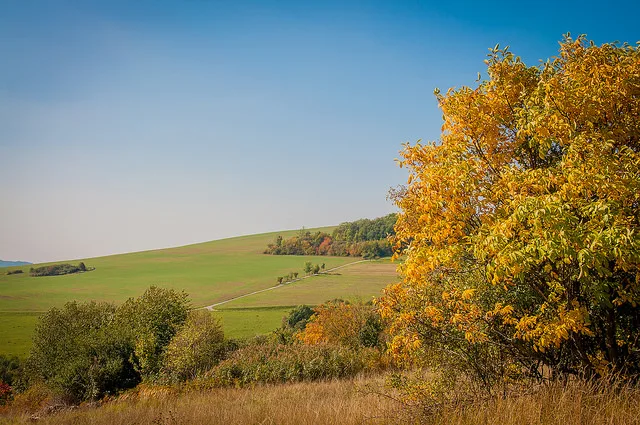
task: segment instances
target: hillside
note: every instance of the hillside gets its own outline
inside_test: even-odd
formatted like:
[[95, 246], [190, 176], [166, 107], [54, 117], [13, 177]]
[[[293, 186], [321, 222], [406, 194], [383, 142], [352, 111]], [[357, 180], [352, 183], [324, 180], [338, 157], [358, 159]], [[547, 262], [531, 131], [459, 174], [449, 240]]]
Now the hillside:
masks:
[[[11, 270], [22, 269], [26, 273], [0, 276], [0, 353], [25, 355], [30, 345], [30, 334], [40, 313], [71, 300], [87, 301], [92, 300], [120, 303], [128, 298], [138, 296], [151, 285], [186, 291], [190, 295], [194, 309], [277, 285], [277, 276], [302, 271], [305, 262], [324, 263], [328, 269], [354, 262], [359, 258], [312, 256], [276, 256], [263, 254], [265, 247], [278, 235], [285, 237], [295, 235], [299, 231], [284, 231], [225, 239], [181, 247], [70, 261], [74, 263], [81, 261], [96, 269], [88, 273], [46, 277], [29, 277], [29, 266], [16, 267]], [[379, 293], [380, 289], [395, 279], [395, 265], [377, 263], [362, 263], [329, 275], [315, 277], [221, 306], [215, 314], [222, 318], [226, 333], [233, 337], [243, 337], [270, 331], [279, 325], [282, 318], [291, 307], [302, 303], [317, 304], [332, 298], [368, 298]], [[310, 230], [332, 231], [331, 227]]]

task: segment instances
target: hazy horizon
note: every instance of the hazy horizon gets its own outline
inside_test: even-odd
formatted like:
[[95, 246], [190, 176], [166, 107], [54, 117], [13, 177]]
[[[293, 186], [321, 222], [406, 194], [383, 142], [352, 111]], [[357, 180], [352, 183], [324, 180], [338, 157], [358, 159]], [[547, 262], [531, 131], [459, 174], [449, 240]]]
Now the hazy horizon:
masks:
[[375, 218], [395, 210], [386, 197], [389, 188], [405, 183], [406, 174], [393, 163], [403, 143], [438, 139], [442, 120], [432, 90], [475, 84], [478, 72], [485, 74], [484, 60], [489, 47], [506, 44], [530, 66], [555, 54], [563, 33], [585, 34], [596, 43], [639, 40], [636, 21], [640, 7], [635, 2], [617, 3], [616, 9], [598, 3], [574, 5], [554, 2], [551, 15], [542, 2], [536, 9], [517, 4], [386, 2], [324, 2], [320, 4], [198, 1], [6, 1], [0, 2], [0, 51], [5, 63], [0, 69], [0, 259], [38, 263], [170, 247], [242, 235], [333, 225], [361, 218]]

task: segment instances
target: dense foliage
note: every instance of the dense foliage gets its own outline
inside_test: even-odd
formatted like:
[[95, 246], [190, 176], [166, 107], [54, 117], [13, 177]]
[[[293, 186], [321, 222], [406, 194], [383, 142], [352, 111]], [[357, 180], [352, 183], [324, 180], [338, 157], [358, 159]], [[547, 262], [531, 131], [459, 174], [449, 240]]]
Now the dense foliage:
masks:
[[14, 381], [18, 379], [22, 365], [20, 359], [13, 355], [8, 355], [0, 354], [0, 382], [10, 385], [14, 385]]
[[151, 287], [141, 296], [137, 298], [131, 298], [118, 308], [118, 321], [122, 324], [123, 332], [127, 334], [128, 340], [132, 342], [134, 351], [133, 364], [137, 372], [145, 379], [156, 379], [161, 372], [164, 353], [171, 340], [186, 321], [190, 306], [188, 295], [183, 292], [155, 287]]
[[236, 351], [228, 358], [206, 373], [203, 382], [213, 386], [241, 386], [258, 383], [277, 383], [307, 381], [350, 377], [376, 364], [379, 354], [378, 350], [356, 351], [344, 346], [325, 344], [310, 345], [298, 344], [282, 344], [264, 341], [253, 343]]
[[362, 219], [352, 222], [346, 222], [339, 225], [331, 234], [335, 240], [347, 242], [358, 242], [382, 240], [386, 239], [391, 235], [395, 234], [394, 228], [397, 218], [397, 214], [393, 213], [372, 220], [368, 219]]
[[394, 234], [394, 227], [396, 220], [396, 214], [389, 215], [371, 220], [363, 219], [353, 222], [343, 223], [336, 228], [333, 233], [301, 231], [298, 235], [287, 239], [278, 236], [274, 243], [268, 245], [264, 253], [279, 255], [318, 255], [341, 256], [362, 256], [366, 258], [375, 258], [391, 256], [392, 250], [387, 238]]
[[44, 266], [39, 267], [30, 269], [30, 275], [35, 277], [44, 276], [53, 276], [69, 274], [84, 272], [88, 270], [83, 262], [82, 262], [75, 266], [67, 263]]
[[220, 321], [209, 312], [201, 310], [190, 311], [185, 323], [171, 340], [166, 350], [164, 358], [164, 374], [174, 381], [186, 381], [194, 378], [210, 369], [224, 357], [227, 347], [224, 340], [224, 335]]
[[351, 303], [340, 300], [335, 300], [323, 304], [313, 309], [307, 306], [299, 306], [294, 309], [284, 318], [282, 327], [267, 336], [258, 337], [246, 342], [226, 359], [205, 374], [200, 383], [211, 386], [240, 386], [257, 383], [276, 383], [306, 381], [351, 377], [361, 372], [380, 369], [386, 366], [384, 347], [383, 328], [380, 317], [372, 304]]
[[[477, 88], [462, 87], [437, 96], [444, 118], [443, 132], [439, 143], [405, 145], [400, 165], [409, 169], [408, 186], [392, 194], [401, 212], [396, 226], [398, 255], [406, 255], [400, 283], [388, 287], [379, 303], [383, 316], [391, 320], [393, 339], [391, 350], [399, 358], [436, 363], [444, 376], [455, 369], [474, 377], [485, 388], [526, 375], [581, 373], [599, 377], [613, 371], [627, 376], [640, 372], [640, 343], [637, 337], [640, 315], [640, 49], [634, 46], [609, 44], [597, 46], [583, 38], [565, 38], [558, 56], [537, 67], [529, 67], [506, 49], [493, 49], [488, 60], [488, 79], [479, 82]], [[459, 382], [449, 376], [448, 383]]]
[[34, 332], [33, 347], [26, 364], [26, 376], [32, 383], [43, 382], [53, 391], [71, 401], [95, 399], [122, 389], [133, 387], [143, 379], [151, 379], [157, 377], [166, 348], [186, 318], [188, 310], [186, 295], [174, 291], [151, 287], [139, 298], [129, 300], [119, 307], [106, 303], [87, 303], [69, 302], [61, 308], [53, 308], [41, 316]]
[[336, 344], [356, 349], [363, 347], [384, 347], [383, 326], [381, 319], [376, 309], [372, 304], [354, 303], [342, 300], [333, 300], [316, 307], [313, 314], [306, 324], [302, 332], [298, 334], [299, 340], [310, 345], [327, 343]]
[[139, 377], [130, 361], [133, 350], [130, 343], [116, 322], [116, 307], [105, 303], [84, 303], [70, 302], [59, 308], [53, 308], [40, 317], [33, 336], [33, 347], [27, 362], [27, 369], [33, 381], [43, 381], [55, 392], [73, 401], [94, 399], [118, 389], [131, 387], [139, 382]]

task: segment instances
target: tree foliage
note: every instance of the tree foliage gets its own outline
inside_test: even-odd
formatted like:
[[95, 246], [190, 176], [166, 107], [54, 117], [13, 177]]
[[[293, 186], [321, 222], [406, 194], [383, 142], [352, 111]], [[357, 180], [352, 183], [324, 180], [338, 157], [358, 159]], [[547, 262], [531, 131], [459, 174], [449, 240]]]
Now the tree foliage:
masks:
[[94, 269], [88, 269], [83, 262], [80, 262], [78, 266], [76, 266], [66, 263], [43, 266], [35, 268], [31, 267], [30, 270], [30, 276], [36, 277], [43, 276], [54, 276], [61, 275], [70, 274], [88, 271]]
[[488, 77], [474, 88], [464, 87], [436, 94], [444, 119], [440, 142], [404, 146], [400, 166], [409, 169], [408, 185], [391, 193], [400, 211], [396, 228], [396, 256], [407, 256], [401, 268], [403, 281], [388, 287], [379, 302], [382, 314], [390, 319], [394, 338], [391, 348], [398, 358], [434, 355], [457, 362], [486, 383], [504, 379], [508, 374], [539, 374], [543, 365], [554, 372], [602, 375], [612, 370], [636, 374], [640, 367], [640, 342], [636, 336], [640, 323], [640, 152], [640, 50], [636, 46], [609, 44], [598, 46], [581, 37], [573, 40], [568, 35], [560, 45], [559, 55], [536, 67], [527, 66], [507, 49], [492, 49], [487, 62]]
[[374, 258], [391, 256], [392, 250], [387, 238], [394, 234], [393, 227], [396, 221], [396, 214], [389, 215], [371, 220], [365, 219], [340, 224], [332, 233], [302, 231], [297, 235], [287, 239], [278, 236], [274, 243], [269, 244], [264, 253], [279, 255], [319, 255], [342, 256], [363, 256], [367, 258]]
[[187, 319], [190, 304], [186, 293], [152, 286], [141, 297], [128, 299], [118, 310], [118, 320], [127, 331], [134, 345], [134, 366], [144, 379], [155, 379], [161, 371], [163, 358], [166, 348], [171, 340]]
[[34, 332], [32, 349], [26, 364], [27, 371], [34, 381], [42, 380], [53, 390], [73, 401], [94, 399], [119, 389], [131, 387], [139, 383], [139, 377], [129, 360], [133, 350], [125, 334], [114, 323], [116, 308], [112, 304], [91, 302], [87, 303], [69, 302], [61, 308], [53, 308], [41, 316]]
[[224, 334], [219, 320], [209, 311], [197, 310], [190, 312], [185, 323], [171, 340], [167, 348], [164, 363], [164, 370], [167, 375], [174, 380], [181, 381], [192, 379], [211, 368], [221, 360], [225, 353]]
[[59, 308], [53, 308], [41, 316], [34, 332], [32, 349], [25, 366], [25, 373], [32, 383], [41, 381], [54, 391], [74, 402], [98, 398], [136, 385], [143, 379], [152, 379], [158, 376], [167, 346], [184, 322], [188, 312], [188, 301], [185, 293], [152, 287], [137, 299], [130, 299], [119, 307], [106, 303], [90, 302], [86, 303], [70, 302]]
[[356, 303], [340, 300], [333, 300], [317, 306], [302, 332], [297, 335], [298, 339], [304, 343], [310, 345], [327, 343], [340, 345], [355, 349], [362, 347], [377, 347], [382, 345], [382, 335], [383, 328], [381, 320], [374, 306], [370, 304]]

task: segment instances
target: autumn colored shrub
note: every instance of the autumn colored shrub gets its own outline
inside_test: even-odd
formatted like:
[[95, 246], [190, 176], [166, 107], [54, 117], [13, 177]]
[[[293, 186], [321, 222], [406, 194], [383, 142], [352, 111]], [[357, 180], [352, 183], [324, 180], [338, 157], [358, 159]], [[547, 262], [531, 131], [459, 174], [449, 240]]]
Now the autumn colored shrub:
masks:
[[383, 325], [375, 307], [361, 302], [356, 303], [340, 300], [334, 300], [316, 307], [304, 330], [297, 335], [298, 339], [308, 345], [328, 343], [341, 345], [355, 349], [362, 347], [383, 347]]
[[405, 145], [399, 165], [409, 170], [408, 184], [391, 194], [400, 211], [396, 228], [397, 256], [407, 256], [400, 268], [403, 281], [388, 287], [379, 302], [381, 314], [391, 322], [391, 351], [398, 358], [419, 362], [441, 362], [440, 376], [457, 369], [466, 379], [442, 379], [454, 386], [471, 378], [489, 392], [523, 376], [582, 374], [601, 377], [613, 371], [623, 377], [640, 373], [640, 342], [636, 336], [640, 318], [640, 52], [637, 46], [606, 44], [598, 46], [581, 37], [574, 40], [567, 36], [560, 46], [559, 55], [538, 66], [528, 66], [506, 49], [493, 48], [487, 62], [488, 77], [474, 88], [464, 87], [436, 94], [444, 118], [443, 131], [438, 143]]
[[4, 382], [0, 381], [0, 405], [5, 405], [6, 403], [12, 399], [13, 394], [12, 389], [10, 385]]

